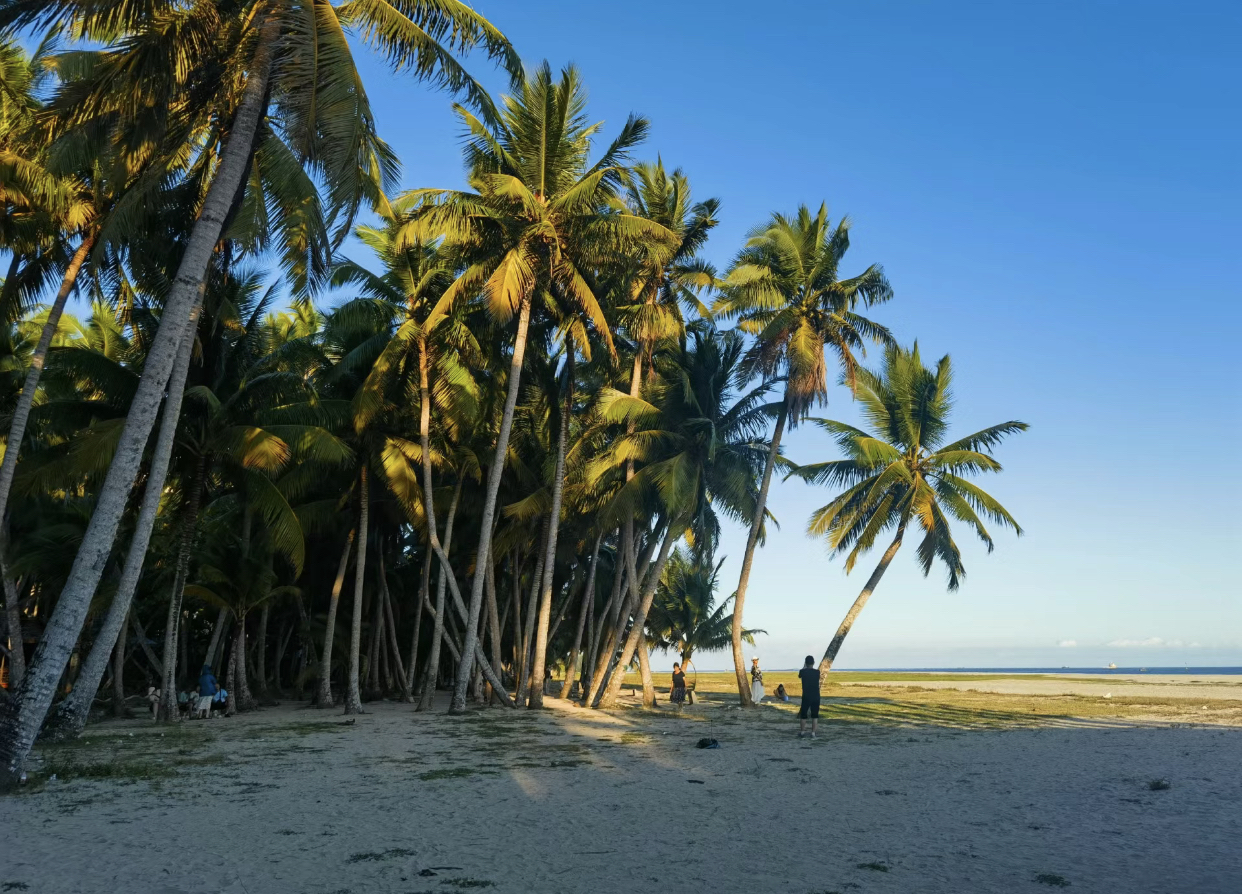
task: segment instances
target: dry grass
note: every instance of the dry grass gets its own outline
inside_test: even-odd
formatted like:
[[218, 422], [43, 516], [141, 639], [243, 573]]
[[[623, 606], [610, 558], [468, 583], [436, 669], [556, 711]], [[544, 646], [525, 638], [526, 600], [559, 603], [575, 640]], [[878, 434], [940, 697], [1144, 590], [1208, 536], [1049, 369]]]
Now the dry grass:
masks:
[[[1114, 695], [1110, 699], [1083, 695], [1009, 694], [960, 689], [919, 687], [913, 682], [941, 680], [966, 681], [1028, 679], [1028, 675], [891, 674], [834, 672], [833, 681], [822, 693], [820, 724], [864, 724], [884, 726], [926, 726], [960, 728], [1007, 728], [1069, 724], [1077, 722], [1144, 722], [1242, 725], [1242, 701], [1191, 696], [1185, 698]], [[683, 714], [687, 719], [712, 707], [737, 703], [735, 678], [729, 673], [700, 673], [694, 679], [697, 705]], [[773, 719], [787, 719], [797, 711], [801, 685], [794, 672], [766, 672], [763, 679], [769, 695], [783, 682], [792, 699], [790, 703], [763, 702]], [[666, 706], [667, 687], [656, 681], [660, 706]], [[630, 674], [626, 682], [640, 683], [636, 674]], [[875, 683], [892, 678], [894, 685], [884, 686]]]

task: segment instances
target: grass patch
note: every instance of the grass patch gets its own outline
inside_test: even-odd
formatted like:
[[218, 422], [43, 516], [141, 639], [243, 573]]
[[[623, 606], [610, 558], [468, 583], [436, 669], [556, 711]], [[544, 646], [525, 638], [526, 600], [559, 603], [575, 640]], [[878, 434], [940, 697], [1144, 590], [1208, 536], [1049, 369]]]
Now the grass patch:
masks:
[[294, 736], [305, 736], [324, 732], [341, 733], [346, 731], [350, 728], [337, 721], [302, 721], [283, 724], [257, 727], [244, 731], [239, 738], [250, 740], [260, 739], [269, 736], [289, 735]]
[[54, 774], [59, 782], [77, 779], [87, 779], [123, 781], [129, 782], [150, 780], [169, 777], [175, 775], [175, 767], [148, 761], [136, 762], [127, 762], [115, 761], [95, 763], [81, 763], [74, 761], [48, 760], [42, 769], [41, 774], [45, 780], [50, 780]]
[[428, 781], [447, 779], [464, 778], [476, 775], [497, 775], [495, 771], [469, 767], [459, 767], [455, 768], [443, 768], [424, 772], [418, 775], [419, 780]]
[[857, 863], [857, 868], [886, 873], [890, 871], [890, 867], [886, 864], [882, 862]]
[[366, 862], [377, 862], [397, 858], [410, 857], [415, 855], [415, 851], [403, 848], [393, 848], [378, 852], [360, 852], [352, 854], [345, 862], [352, 864]]
[[1039, 873], [1034, 876], [1034, 881], [1041, 884], [1056, 887], [1069, 887], [1071, 884], [1067, 879], [1060, 875], [1049, 873]]

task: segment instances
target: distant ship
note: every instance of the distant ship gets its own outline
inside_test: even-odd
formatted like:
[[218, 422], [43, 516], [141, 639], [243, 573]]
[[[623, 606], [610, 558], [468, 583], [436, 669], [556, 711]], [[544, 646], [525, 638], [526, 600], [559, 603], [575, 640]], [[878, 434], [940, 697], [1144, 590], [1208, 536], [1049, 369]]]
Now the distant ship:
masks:
[[1114, 663], [1109, 663], [1107, 667], [1110, 669], [1116, 669], [1117, 665]]

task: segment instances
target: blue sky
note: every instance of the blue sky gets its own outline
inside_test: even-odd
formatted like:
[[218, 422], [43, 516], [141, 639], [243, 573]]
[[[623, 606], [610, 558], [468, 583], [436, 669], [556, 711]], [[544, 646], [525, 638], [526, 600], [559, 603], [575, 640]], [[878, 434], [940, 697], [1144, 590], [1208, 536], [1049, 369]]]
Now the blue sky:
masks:
[[[1028, 530], [1025, 537], [1000, 536], [991, 556], [962, 536], [969, 576], [959, 593], [947, 594], [939, 571], [924, 580], [909, 550], [900, 554], [845, 645], [839, 667], [1242, 664], [1242, 589], [1237, 582], [1242, 481], [1232, 454], [1241, 432], [1238, 224], [1242, 13], [1237, 5], [1127, 3], [765, 4], [627, 2], [624, 6], [564, 2], [480, 3], [477, 7], [508, 34], [527, 62], [577, 63], [591, 92], [591, 112], [612, 136], [630, 110], [650, 117], [653, 135], [644, 154], [686, 169], [698, 196], [722, 199], [722, 221], [705, 253], [723, 269], [749, 229], [771, 213], [822, 202], [855, 222], [845, 273], [882, 262], [895, 288], [896, 299], [873, 314], [907, 342], [917, 337], [927, 358], [952, 354], [961, 433], [1015, 417], [1033, 426], [999, 451], [1007, 471], [987, 484]], [[872, 567], [868, 558], [850, 576], [803, 532], [807, 516], [829, 493], [791, 481], [775, 486], [770, 505], [782, 525], [757, 558], [746, 622], [769, 631], [756, 648], [768, 667], [793, 666], [807, 652], [819, 655]], [[383, 134], [404, 159], [404, 186], [460, 186], [460, 130], [445, 99], [367, 62], [368, 85]], [[789, 437], [787, 454], [797, 462], [830, 458], [832, 445], [807, 427]], [[724, 580], [734, 583], [745, 534], [726, 534]], [[838, 388], [824, 416], [855, 420], [848, 393]], [[494, 90], [504, 85], [479, 59], [472, 67]]]

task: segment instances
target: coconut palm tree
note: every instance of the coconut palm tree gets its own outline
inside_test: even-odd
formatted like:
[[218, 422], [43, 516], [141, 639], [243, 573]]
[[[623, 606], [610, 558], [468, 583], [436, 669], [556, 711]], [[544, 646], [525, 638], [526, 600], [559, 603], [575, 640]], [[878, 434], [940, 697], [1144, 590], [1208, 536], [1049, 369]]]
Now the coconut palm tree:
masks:
[[[767, 451], [759, 437], [765, 418], [764, 401], [771, 384], [763, 382], [745, 391], [742, 386], [744, 344], [738, 332], [718, 333], [710, 323], [704, 322], [690, 329], [686, 350], [657, 360], [658, 381], [648, 391], [651, 400], [636, 399], [617, 391], [607, 392], [601, 398], [603, 416], [611, 421], [633, 425], [633, 431], [622, 436], [593, 464], [595, 478], [634, 462], [637, 472], [617, 490], [614, 512], [633, 517], [643, 502], [656, 506], [667, 523], [659, 555], [640, 594], [632, 548], [626, 552], [633, 610], [631, 630], [620, 653], [620, 667], [625, 667], [634, 655], [672, 546], [688, 531], [703, 554], [710, 554], [719, 535], [719, 512], [738, 521], [751, 517], [757, 501], [757, 475]], [[614, 702], [621, 685], [621, 674], [613, 674], [600, 701], [601, 707]], [[604, 662], [615, 650], [609, 647], [601, 653], [591, 689], [603, 686]]]
[[970, 527], [992, 552], [994, 544], [983, 519], [1023, 533], [1015, 518], [994, 498], [967, 478], [974, 475], [1002, 471], [991, 451], [1006, 437], [1029, 428], [1024, 422], [1007, 421], [945, 444], [952, 405], [950, 360], [947, 354], [931, 369], [923, 366], [916, 343], [912, 349], [888, 347], [881, 370], [857, 369], [855, 391], [870, 431], [822, 418], [813, 421], [833, 438], [846, 458], [801, 466], [790, 473], [807, 481], [844, 489], [829, 503], [812, 514], [807, 533], [824, 538], [835, 553], [845, 553], [847, 573], [885, 530], [895, 532], [892, 540], [830, 642], [818, 669], [823, 684], [850, 629], [897, 553], [912, 522], [923, 531], [916, 555], [925, 576], [939, 559], [948, 571], [948, 590], [956, 590], [966, 571], [950, 528], [951, 517]]
[[893, 292], [879, 265], [872, 265], [855, 277], [840, 279], [840, 264], [849, 246], [849, 218], [843, 218], [834, 228], [829, 221], [825, 204], [814, 215], [803, 205], [792, 218], [775, 213], [769, 222], [753, 231], [732, 266], [714, 310], [721, 319], [738, 319], [738, 328], [756, 338], [748, 357], [757, 373], [784, 381], [784, 395], [775, 408], [776, 422], [743, 557], [733, 612], [732, 650], [739, 696], [743, 705], [752, 704], [742, 649], [743, 611], [754, 554], [763, 533], [767, 494], [786, 425], [792, 427], [815, 405], [826, 403], [828, 380], [827, 350], [835, 353], [848, 385], [854, 381], [858, 357], [868, 341], [891, 343], [889, 330], [856, 313], [857, 308], [887, 301]]
[[517, 76], [518, 59], [503, 35], [468, 7], [412, 0], [405, 2], [292, 4], [286, 0], [252, 0], [227, 7], [227, 15], [204, 16], [178, 2], [113, 5], [86, 0], [9, 0], [0, 4], [0, 32], [58, 24], [87, 40], [111, 45], [87, 88], [78, 92], [65, 121], [78, 127], [111, 116], [128, 120], [172, 108], [188, 108], [188, 117], [227, 119], [229, 126], [163, 309], [162, 320], [85, 537], [20, 695], [0, 718], [0, 790], [14, 786], [78, 634], [112, 546], [173, 366], [215, 249], [242, 189], [264, 123], [283, 134], [296, 159], [326, 184], [330, 217], [347, 229], [361, 201], [378, 201], [383, 181], [396, 175], [393, 155], [377, 136], [362, 83], [348, 46], [346, 28], [386, 55], [393, 68], [470, 96], [487, 109], [486, 96], [452, 55], [479, 45]]
[[[678, 653], [683, 668], [689, 666], [695, 653], [719, 651], [729, 648], [731, 644], [732, 614], [726, 612], [732, 600], [732, 595], [716, 605], [719, 570], [724, 561], [714, 564], [711, 556], [694, 556], [691, 552], [678, 548], [670, 559], [647, 621], [650, 645], [663, 651], [673, 650]], [[764, 634], [763, 630], [748, 629], [743, 632], [744, 641], [753, 646], [755, 634]]]
[[603, 155], [593, 165], [589, 160], [592, 141], [602, 125], [587, 123], [585, 91], [575, 67], [566, 67], [556, 80], [546, 61], [524, 83], [519, 93], [504, 97], [494, 126], [459, 107], [468, 132], [466, 151], [472, 191], [420, 190], [410, 195], [423, 204], [417, 219], [463, 250], [465, 268], [444, 294], [428, 325], [455, 303], [481, 292], [490, 314], [501, 324], [516, 318], [504, 409], [486, 487], [464, 645], [451, 708], [462, 711], [473, 667], [478, 624], [495, 515], [535, 300], [558, 303], [592, 324], [612, 348], [608, 324], [592, 281], [592, 270], [609, 258], [639, 250], [657, 250], [662, 243], [670, 250], [674, 237], [661, 225], [610, 207], [625, 180], [627, 153], [647, 135], [647, 120], [631, 116]]
[[645, 250], [630, 260], [623, 270], [629, 299], [618, 307], [619, 315], [636, 347], [631, 378], [631, 393], [638, 397], [644, 364], [651, 364], [653, 347], [662, 341], [677, 341], [685, 335], [685, 310], [706, 318], [710, 314], [697, 295], [715, 283], [715, 268], [698, 256], [718, 222], [719, 199], [712, 198], [693, 204], [689, 180], [680, 168], [667, 173], [661, 158], [654, 163], [636, 163], [625, 197], [626, 205], [634, 215], [659, 224], [675, 235], [676, 243], [671, 253], [659, 245], [657, 251]]

